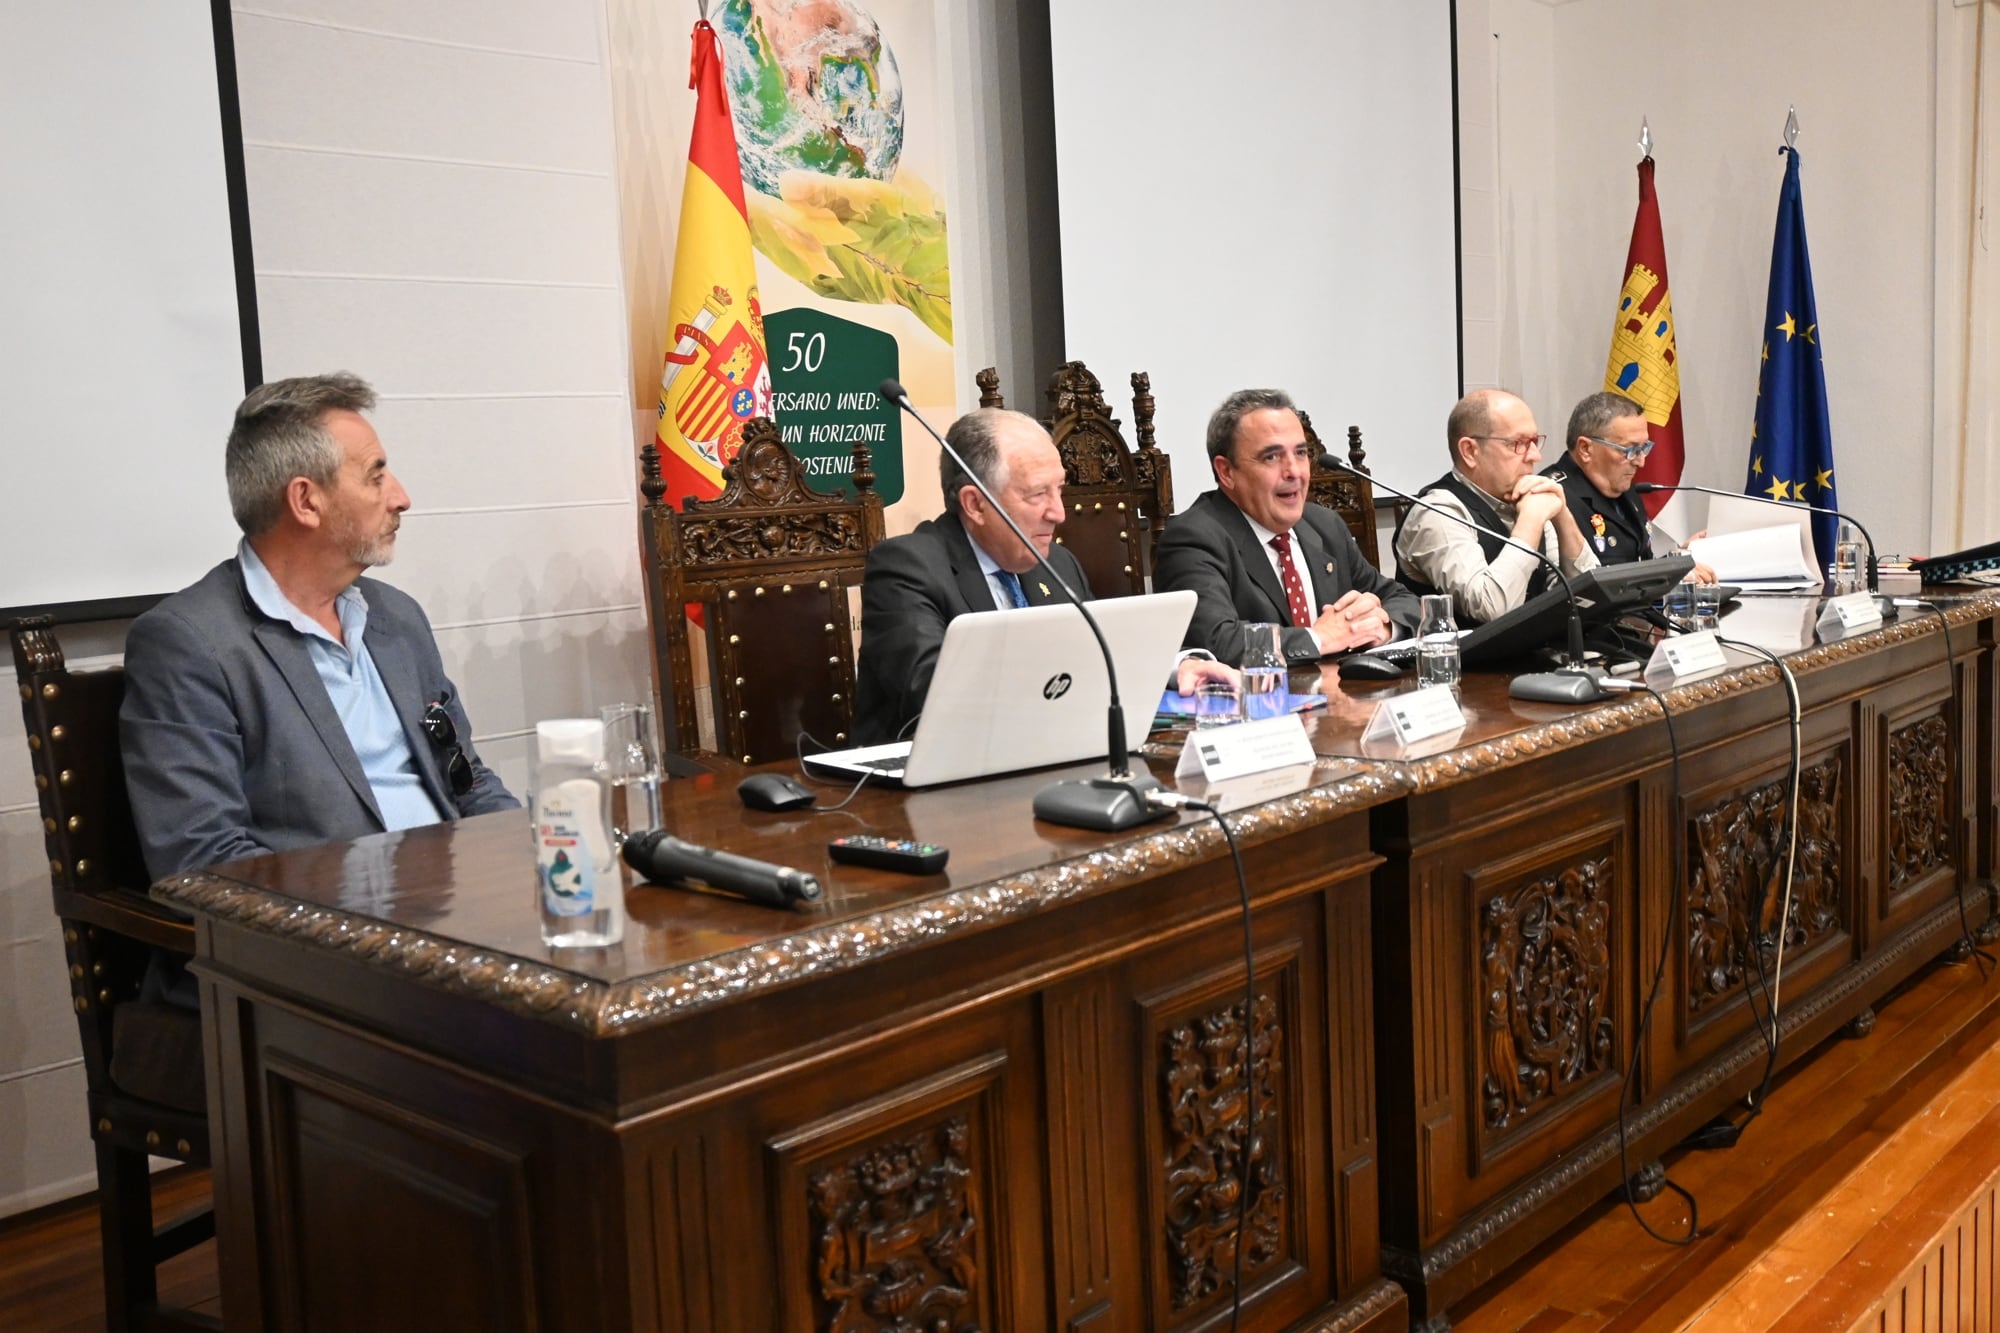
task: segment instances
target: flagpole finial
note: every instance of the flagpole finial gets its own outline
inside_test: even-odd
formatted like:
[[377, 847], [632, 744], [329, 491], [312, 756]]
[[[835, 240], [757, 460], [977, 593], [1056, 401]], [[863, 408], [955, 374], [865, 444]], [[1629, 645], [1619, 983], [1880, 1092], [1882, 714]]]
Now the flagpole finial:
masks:
[[1644, 159], [1651, 156], [1652, 139], [1647, 118], [1643, 116], [1637, 144]]
[[1795, 150], [1799, 131], [1799, 126], [1795, 106], [1788, 106], [1788, 113], [1784, 131], [1785, 148]]

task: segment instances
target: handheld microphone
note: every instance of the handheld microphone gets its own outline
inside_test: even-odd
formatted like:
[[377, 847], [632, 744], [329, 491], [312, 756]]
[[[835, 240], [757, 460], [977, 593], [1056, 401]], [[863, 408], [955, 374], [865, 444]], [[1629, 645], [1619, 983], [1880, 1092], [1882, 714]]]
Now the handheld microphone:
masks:
[[626, 863], [654, 883], [687, 882], [772, 907], [788, 910], [794, 903], [819, 899], [822, 889], [816, 876], [802, 871], [695, 845], [657, 829], [631, 835], [623, 845], [622, 856]]
[[1811, 512], [1829, 515], [1852, 524], [1861, 535], [1868, 548], [1866, 573], [1868, 592], [1875, 593], [1880, 591], [1876, 547], [1872, 537], [1858, 519], [1843, 511], [1814, 505], [1801, 501], [1780, 501], [1767, 496], [1725, 490], [1690, 484], [1663, 484], [1642, 482], [1632, 485], [1633, 492], [1644, 494], [1690, 491], [1734, 499], [1747, 499], [1760, 503], [1790, 508], [1801, 508]]
[[1118, 831], [1170, 815], [1173, 810], [1155, 807], [1148, 801], [1148, 793], [1162, 786], [1142, 765], [1136, 775], [1131, 769], [1122, 708], [1112, 654], [1098, 624], [1074, 590], [1064, 582], [981, 479], [952, 446], [914, 408], [900, 382], [891, 376], [880, 383], [879, 393], [914, 418], [960, 468], [1063, 595], [1083, 617], [1103, 655], [1109, 690], [1107, 755], [1108, 775], [1102, 779], [1056, 782], [1036, 793], [1034, 814], [1047, 822], [1106, 831]]
[[1318, 458], [1319, 465], [1352, 475], [1392, 495], [1474, 531], [1494, 536], [1507, 545], [1530, 554], [1552, 573], [1563, 588], [1568, 611], [1565, 662], [1555, 671], [1518, 675], [1510, 684], [1510, 696], [1536, 701], [1564, 703], [1590, 702], [1609, 698], [1618, 687], [1605, 684], [1611, 679], [1603, 669], [1586, 664], [1582, 623], [1574, 590], [1561, 568], [1542, 551], [1505, 534], [1492, 533], [1466, 517], [1455, 514], [1387, 484], [1325, 450]]

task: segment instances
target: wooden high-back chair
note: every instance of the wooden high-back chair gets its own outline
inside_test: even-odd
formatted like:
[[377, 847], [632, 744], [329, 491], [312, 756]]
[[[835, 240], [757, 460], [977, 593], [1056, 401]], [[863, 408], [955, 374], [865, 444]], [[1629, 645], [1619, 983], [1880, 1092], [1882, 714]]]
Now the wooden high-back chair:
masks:
[[[1044, 420], [1065, 467], [1064, 504], [1069, 513], [1056, 537], [1081, 563], [1094, 595], [1101, 597], [1147, 592], [1152, 549], [1172, 511], [1171, 462], [1154, 441], [1155, 402], [1146, 372], [1131, 375], [1137, 448], [1129, 445], [1107, 406], [1097, 377], [1080, 361], [1070, 361], [1052, 374], [1047, 391], [1048, 413]], [[994, 367], [977, 373], [981, 407], [1005, 407]]]
[[107, 1328], [112, 1329], [220, 1329], [217, 1319], [159, 1307], [155, 1266], [214, 1235], [214, 1218], [208, 1206], [157, 1228], [153, 1218], [148, 1156], [207, 1166], [210, 1148], [202, 1067], [200, 1014], [138, 997], [152, 948], [192, 953], [194, 926], [153, 901], [126, 793], [117, 725], [125, 685], [123, 668], [71, 673], [47, 616], [16, 621], [11, 638], [30, 757], [81, 1043], [98, 1186]]
[[1315, 462], [1308, 486], [1308, 500], [1338, 512], [1349, 527], [1368, 562], [1379, 570], [1381, 566], [1372, 483], [1366, 480], [1365, 451], [1359, 426], [1349, 426], [1347, 433], [1347, 457], [1352, 466], [1363, 475], [1359, 477], [1319, 465], [1318, 460], [1325, 448], [1305, 411], [1298, 411], [1298, 415]]
[[821, 495], [804, 487], [802, 469], [771, 421], [751, 419], [721, 496], [674, 510], [665, 503], [659, 455], [650, 443], [642, 453], [643, 540], [655, 656], [665, 694], [666, 748], [690, 754], [699, 748], [688, 607], [699, 606], [704, 619], [716, 752], [747, 764], [792, 756], [802, 730], [827, 747], [845, 743], [852, 723], [855, 670], [848, 590], [861, 584], [867, 552], [884, 537], [882, 499], [873, 490], [872, 451], [862, 442], [852, 448], [854, 494]]

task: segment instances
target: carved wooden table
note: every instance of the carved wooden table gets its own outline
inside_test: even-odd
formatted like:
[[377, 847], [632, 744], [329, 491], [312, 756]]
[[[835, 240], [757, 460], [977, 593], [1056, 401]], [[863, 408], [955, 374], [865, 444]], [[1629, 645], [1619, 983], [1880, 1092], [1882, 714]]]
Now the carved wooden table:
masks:
[[[1643, 694], [1581, 710], [1511, 701], [1504, 677], [1469, 677], [1461, 690], [1470, 724], [1417, 759], [1358, 741], [1359, 726], [1381, 692], [1349, 687], [1314, 733], [1322, 755], [1382, 754], [1381, 776], [1412, 794], [1374, 809], [1376, 972], [1384, 1267], [1411, 1292], [1413, 1317], [1443, 1328], [1446, 1309], [1621, 1183], [1616, 1108], [1663, 943], [1667, 967], [1640, 1054], [1637, 1090], [1628, 1104], [1629, 1164], [1643, 1188], [1659, 1190], [1658, 1155], [1750, 1091], [1764, 1074], [1759, 967], [1774, 969], [1783, 937], [1779, 1059], [1788, 1064], [1840, 1029], [1864, 1036], [1877, 998], [1961, 939], [1960, 885], [1971, 925], [1992, 931], [1995, 817], [1994, 595], [1935, 592], [1949, 615], [1954, 659], [1949, 675], [1939, 617], [1923, 611], [1849, 639], [1820, 643], [1811, 599], [1760, 600], [1723, 620], [1724, 636], [1759, 630], [1795, 672], [1803, 704], [1798, 856], [1791, 908], [1781, 925], [1773, 873], [1791, 750], [1785, 690], [1774, 667], [1742, 654], [1738, 669], [1666, 692], [1682, 757], [1677, 787], [1659, 705]], [[1685, 860], [1684, 892], [1674, 880], [1675, 842]]]
[[[1035, 824], [1028, 804], [1048, 773], [918, 794], [867, 793], [845, 815], [752, 815], [715, 776], [667, 784], [667, 822], [689, 838], [816, 870], [828, 886], [823, 903], [797, 916], [675, 890], [636, 889], [622, 947], [555, 958], [539, 944], [525, 816], [509, 814], [236, 863], [155, 889], [198, 913], [225, 1314], [229, 1329], [886, 1330], [1181, 1329], [1226, 1323], [1241, 1154], [1251, 1153], [1246, 1329], [1402, 1329], [1406, 1298], [1380, 1271], [1371, 1048], [1369, 806], [1401, 792], [1365, 766], [1334, 762], [1262, 784], [1239, 822], [1256, 903], [1255, 1136], [1245, 1136], [1243, 974], [1236, 884], [1213, 822], [1192, 817], [1111, 838]], [[865, 828], [949, 845], [948, 874], [918, 879], [827, 864], [825, 839]]]

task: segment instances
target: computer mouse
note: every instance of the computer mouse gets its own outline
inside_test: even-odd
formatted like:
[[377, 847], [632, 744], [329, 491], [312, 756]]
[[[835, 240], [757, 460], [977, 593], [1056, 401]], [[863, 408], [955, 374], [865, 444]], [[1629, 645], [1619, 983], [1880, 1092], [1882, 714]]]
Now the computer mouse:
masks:
[[1386, 658], [1365, 653], [1356, 653], [1340, 658], [1337, 663], [1337, 673], [1342, 680], [1393, 680], [1404, 674], [1404, 667]]
[[799, 809], [813, 805], [817, 796], [814, 791], [792, 777], [777, 773], [758, 773], [745, 778], [737, 785], [737, 793], [744, 806], [751, 809], [763, 811], [783, 811]]

